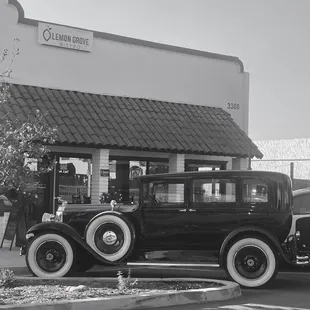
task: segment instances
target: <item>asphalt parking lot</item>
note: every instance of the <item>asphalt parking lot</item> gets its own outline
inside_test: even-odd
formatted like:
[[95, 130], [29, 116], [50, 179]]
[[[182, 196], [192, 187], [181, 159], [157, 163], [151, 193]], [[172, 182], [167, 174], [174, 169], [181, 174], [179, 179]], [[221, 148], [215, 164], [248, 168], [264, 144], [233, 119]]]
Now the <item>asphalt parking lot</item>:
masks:
[[[183, 310], [187, 309], [192, 310], [212, 309], [241, 310], [268, 310], [272, 309], [279, 310], [291, 310], [310, 309], [310, 269], [296, 269], [284, 270], [280, 271], [276, 279], [268, 287], [261, 289], [242, 289], [242, 297], [234, 300], [202, 306], [190, 306], [167, 308], [161, 308], [162, 310], [173, 309]], [[131, 269], [132, 277], [142, 278], [145, 277], [161, 277], [165, 278], [170, 277], [199, 277], [215, 279], [228, 280], [224, 271], [220, 269], [210, 269], [190, 268], [186, 269], [168, 268], [164, 269], [144, 268], [135, 267]], [[111, 277], [115, 277], [119, 268], [111, 268], [108, 270], [104, 270], [100, 267], [96, 267], [92, 271], [85, 273], [86, 276], [93, 277], [103, 277], [107, 276]], [[123, 269], [124, 274], [126, 274], [126, 269]]]
[[[240, 310], [268, 310], [272, 309], [277, 310], [298, 310], [305, 309], [310, 310], [310, 269], [300, 271], [284, 271], [280, 272], [274, 282], [264, 289], [242, 289], [242, 296], [234, 300], [217, 303], [214, 303], [202, 306], [191, 306], [177, 307], [178, 310], [186, 310], [184, 309], [193, 310], [195, 309], [200, 310], [205, 309], [212, 310], [210, 309]], [[218, 270], [209, 272], [210, 271], [200, 272], [206, 277], [221, 279], [227, 279], [223, 271]], [[176, 309], [176, 307], [171, 308], [161, 308], [161, 310]]]
[[[249, 310], [265, 310], [269, 309], [282, 310], [296, 310], [305, 309], [310, 310], [310, 267], [306, 268], [282, 268], [273, 283], [263, 289], [242, 289], [242, 297], [229, 301], [197, 307], [195, 306], [177, 307], [177, 310], [194, 309], [200, 310], [204, 309]], [[206, 278], [228, 280], [224, 271], [220, 269], [192, 268], [182, 269], [169, 267], [164, 269], [147, 268], [143, 267], [133, 266], [131, 269], [132, 278], [155, 277], [160, 277], [164, 278], [171, 277], [179, 278], [183, 277], [200, 278]], [[16, 275], [31, 276], [28, 271], [25, 265], [24, 257], [18, 257], [15, 251], [10, 252], [2, 250], [0, 253], [0, 266], [4, 261], [5, 254], [10, 254], [7, 258], [6, 262], [6, 267], [20, 266], [14, 269]], [[77, 274], [80, 277], [116, 277], [119, 270], [123, 270], [125, 277], [128, 271], [128, 267], [113, 267], [105, 268], [107, 267], [96, 266], [89, 272]], [[10, 260], [13, 254], [16, 261]], [[172, 309], [174, 308], [161, 308], [163, 310]], [[8, 265], [11, 261], [11, 266]]]

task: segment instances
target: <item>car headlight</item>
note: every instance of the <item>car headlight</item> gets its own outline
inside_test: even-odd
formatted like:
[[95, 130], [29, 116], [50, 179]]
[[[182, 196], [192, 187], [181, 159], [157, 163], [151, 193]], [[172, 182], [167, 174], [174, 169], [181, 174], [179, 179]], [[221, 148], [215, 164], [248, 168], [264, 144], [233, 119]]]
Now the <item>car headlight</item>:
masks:
[[57, 210], [55, 218], [55, 221], [62, 222], [63, 222], [63, 211], [61, 211]]
[[63, 211], [58, 211], [57, 209], [56, 215], [45, 213], [43, 214], [42, 218], [42, 222], [63, 222]]
[[51, 222], [55, 220], [55, 215], [47, 213], [44, 213], [42, 217], [42, 222]]
[[56, 215], [51, 214], [47, 213], [44, 213], [42, 217], [42, 222], [63, 222], [63, 214], [67, 205], [67, 203], [65, 200], [58, 208], [56, 212]]

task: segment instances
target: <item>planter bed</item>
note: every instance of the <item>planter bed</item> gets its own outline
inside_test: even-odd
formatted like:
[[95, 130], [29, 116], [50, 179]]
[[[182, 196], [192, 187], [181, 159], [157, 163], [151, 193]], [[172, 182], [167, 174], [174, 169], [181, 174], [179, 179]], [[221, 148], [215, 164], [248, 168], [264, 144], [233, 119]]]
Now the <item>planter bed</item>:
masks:
[[80, 299], [97, 298], [112, 297], [124, 295], [135, 295], [156, 294], [174, 292], [184, 290], [200, 289], [222, 287], [223, 285], [218, 283], [202, 281], [189, 282], [181, 281], [145, 281], [142, 279], [133, 284], [133, 280], [123, 289], [118, 288], [119, 283], [116, 281], [106, 281], [92, 280], [82, 281], [79, 279], [53, 280], [37, 279], [33, 280], [31, 278], [24, 280], [17, 280], [13, 287], [7, 288], [0, 288], [0, 305], [26, 304], [37, 303], [42, 303], [56, 301]]

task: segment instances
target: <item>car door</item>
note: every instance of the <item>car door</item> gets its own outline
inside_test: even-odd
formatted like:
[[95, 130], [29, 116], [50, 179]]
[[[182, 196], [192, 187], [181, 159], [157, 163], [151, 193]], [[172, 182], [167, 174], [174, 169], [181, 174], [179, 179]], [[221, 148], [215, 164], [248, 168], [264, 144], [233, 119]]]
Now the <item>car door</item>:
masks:
[[182, 179], [170, 179], [168, 180], [162, 180], [143, 182], [142, 186], [143, 194], [141, 207], [142, 213], [142, 247], [145, 249], [177, 250], [182, 249], [186, 241], [188, 228], [187, 209], [188, 202], [186, 198], [187, 197], [186, 180]]
[[276, 233], [277, 226], [281, 224], [281, 214], [279, 214], [277, 205], [278, 203], [278, 194], [277, 183], [271, 180], [260, 177], [244, 177], [240, 180], [241, 196], [240, 209], [239, 216], [241, 225], [257, 225], [267, 229]]
[[218, 179], [210, 177], [204, 177], [202, 178], [193, 178], [190, 182], [190, 201], [188, 213], [189, 229], [189, 235], [191, 248], [196, 250], [200, 249], [210, 251], [219, 250], [220, 247], [228, 232], [234, 227], [238, 227], [238, 208], [239, 202], [236, 194], [238, 186], [237, 179]]

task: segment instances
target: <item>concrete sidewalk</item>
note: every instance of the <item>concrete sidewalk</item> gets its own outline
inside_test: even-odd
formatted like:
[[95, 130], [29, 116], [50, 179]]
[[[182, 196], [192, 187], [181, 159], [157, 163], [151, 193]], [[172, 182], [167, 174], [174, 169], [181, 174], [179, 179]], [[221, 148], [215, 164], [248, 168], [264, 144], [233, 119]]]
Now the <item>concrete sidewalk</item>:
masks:
[[7, 248], [0, 248], [0, 269], [6, 268], [10, 269], [17, 275], [24, 275], [29, 273], [27, 266], [26, 268], [25, 256], [20, 256], [19, 253], [19, 248], [14, 247], [11, 251]]

